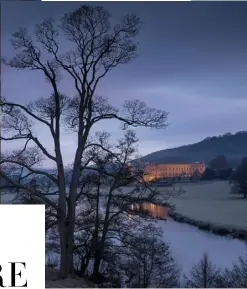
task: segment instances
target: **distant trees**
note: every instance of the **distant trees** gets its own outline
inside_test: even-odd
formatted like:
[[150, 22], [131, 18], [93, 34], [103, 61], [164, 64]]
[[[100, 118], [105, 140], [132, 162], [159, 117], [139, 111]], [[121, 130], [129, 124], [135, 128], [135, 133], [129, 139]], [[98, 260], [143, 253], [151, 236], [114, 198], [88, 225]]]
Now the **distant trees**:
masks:
[[220, 169], [224, 169], [228, 168], [228, 163], [226, 157], [223, 155], [219, 155], [215, 157], [209, 162], [209, 166], [213, 169], [217, 170], [218, 172]]
[[[147, 228], [142, 227], [148, 232], [141, 236], [134, 233], [131, 240], [128, 238], [128, 244], [122, 252], [125, 257], [121, 262], [113, 263], [116, 267], [109, 266], [110, 272], [114, 276], [114, 280], [118, 279], [121, 286], [118, 287], [141, 288], [152, 287], [157, 288], [161, 287], [166, 288], [172, 288], [176, 287], [181, 288], [247, 288], [247, 255], [238, 258], [238, 260], [233, 263], [231, 267], [225, 268], [218, 268], [209, 258], [208, 254], [205, 252], [199, 262], [192, 267], [188, 275], [184, 275], [180, 280], [180, 271], [176, 263], [173, 259], [171, 255], [169, 246], [160, 240], [158, 235], [152, 236]], [[152, 244], [160, 245], [154, 247]]]
[[221, 279], [221, 270], [217, 269], [215, 265], [213, 265], [207, 253], [204, 253], [202, 259], [197, 263], [199, 264], [194, 265], [191, 270], [189, 276], [184, 276], [184, 287], [187, 288], [216, 288], [218, 284]]
[[160, 287], [167, 288], [179, 287], [179, 269], [171, 254], [170, 247], [162, 239], [162, 233], [161, 229], [155, 228], [151, 224], [142, 228], [144, 229], [137, 232], [132, 236], [123, 239], [123, 244], [126, 244], [125, 255], [121, 262], [120, 268], [123, 272], [125, 277], [125, 286], [131, 288], [147, 288], [151, 287], [160, 288]]
[[221, 180], [229, 180], [232, 175], [233, 171], [233, 170], [232, 168], [228, 168], [226, 169], [222, 169], [218, 171], [218, 178]]
[[209, 162], [209, 167], [207, 167], [202, 176], [202, 179], [207, 180], [219, 179], [222, 180], [229, 180], [229, 179], [232, 174], [232, 168], [229, 167], [229, 164], [225, 156], [223, 155], [218, 155]]
[[208, 137], [201, 141], [197, 143], [192, 144], [161, 151], [155, 152], [145, 157], [145, 160], [156, 163], [160, 162], [164, 162], [171, 163], [176, 162], [180, 163], [187, 162], [192, 162], [196, 160], [204, 161], [207, 165], [214, 158], [218, 155], [224, 155], [227, 159], [228, 164], [226, 168], [229, 167], [236, 168], [239, 164], [242, 157], [246, 154], [247, 138], [247, 132], [239, 132], [235, 134], [226, 133], [226, 134], [222, 136]]
[[222, 273], [222, 278], [221, 287], [228, 288], [247, 288], [247, 255], [243, 256], [245, 257], [239, 257], [239, 259], [235, 262], [233, 264], [231, 268], [226, 268]]
[[206, 168], [202, 176], [202, 180], [212, 180], [216, 179], [225, 180], [229, 180], [231, 177], [233, 172], [232, 168], [222, 169], [221, 168], [218, 172], [214, 169], [207, 167], [209, 168]]
[[228, 132], [224, 134], [223, 133], [223, 137], [229, 137], [233, 135], [229, 132]]
[[247, 157], [246, 157], [242, 159], [242, 161], [240, 165], [234, 173], [232, 174], [231, 181], [235, 186], [236, 192], [243, 195], [245, 199], [247, 196]]
[[211, 180], [216, 179], [216, 177], [217, 175], [215, 170], [211, 168], [206, 168], [203, 174], [202, 175], [202, 179], [205, 180]]
[[201, 174], [199, 170], [197, 169], [192, 173], [191, 180], [194, 181], [199, 181], [201, 178]]
[[233, 263], [231, 267], [227, 268], [220, 269], [215, 266], [209, 258], [207, 253], [204, 253], [203, 257], [197, 264], [193, 266], [190, 272], [189, 276], [184, 276], [182, 284], [186, 288], [192, 287], [193, 288], [247, 288], [247, 255], [243, 256], [244, 257], [239, 257], [237, 261]]

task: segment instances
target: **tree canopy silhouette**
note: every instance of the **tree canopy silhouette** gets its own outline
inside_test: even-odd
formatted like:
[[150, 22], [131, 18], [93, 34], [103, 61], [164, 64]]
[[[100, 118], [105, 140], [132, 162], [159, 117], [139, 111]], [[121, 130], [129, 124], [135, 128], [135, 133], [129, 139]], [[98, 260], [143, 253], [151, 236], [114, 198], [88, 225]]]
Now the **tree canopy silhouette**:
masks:
[[[165, 111], [148, 107], [142, 100], [129, 100], [125, 101], [122, 108], [115, 107], [108, 102], [107, 98], [97, 94], [97, 86], [105, 76], [117, 66], [128, 63], [137, 55], [137, 43], [135, 38], [139, 31], [140, 19], [134, 14], [125, 15], [119, 23], [112, 26], [110, 20], [111, 15], [104, 7], [83, 5], [74, 11], [66, 14], [58, 21], [47, 19], [36, 25], [34, 34], [28, 32], [26, 28], [21, 28], [13, 34], [11, 41], [13, 48], [18, 52], [12, 59], [3, 59], [4, 64], [19, 70], [29, 70], [33, 73], [39, 72], [36, 77], [44, 77], [50, 85], [51, 91], [49, 96], [36, 98], [26, 105], [13, 102], [3, 97], [1, 101], [2, 119], [2, 130], [1, 141], [8, 142], [22, 141], [23, 145], [21, 149], [1, 153], [1, 167], [0, 176], [18, 193], [31, 195], [45, 203], [50, 209], [50, 213], [54, 215], [58, 223], [61, 250], [60, 269], [60, 277], [64, 278], [73, 271], [73, 252], [75, 217], [75, 210], [78, 197], [77, 188], [81, 174], [91, 161], [89, 152], [95, 147], [103, 145], [92, 137], [92, 128], [102, 120], [119, 120], [124, 130], [130, 127], [145, 127], [163, 129], [167, 126], [166, 122], [168, 113]], [[61, 148], [63, 126], [76, 134], [77, 144], [70, 171], [70, 179], [68, 191], [66, 191], [66, 175], [63, 154]], [[39, 122], [49, 133], [52, 139], [52, 148], [46, 148], [38, 136], [33, 124]], [[42, 176], [46, 181], [46, 185], [41, 188], [28, 185], [29, 176]], [[71, 91], [76, 91], [76, 95], [66, 95], [61, 88], [66, 73], [70, 78]], [[53, 163], [55, 168], [54, 173], [50, 173], [37, 167], [44, 159], [48, 159]], [[13, 173], [19, 175], [13, 179]], [[51, 196], [57, 196], [57, 202]]]

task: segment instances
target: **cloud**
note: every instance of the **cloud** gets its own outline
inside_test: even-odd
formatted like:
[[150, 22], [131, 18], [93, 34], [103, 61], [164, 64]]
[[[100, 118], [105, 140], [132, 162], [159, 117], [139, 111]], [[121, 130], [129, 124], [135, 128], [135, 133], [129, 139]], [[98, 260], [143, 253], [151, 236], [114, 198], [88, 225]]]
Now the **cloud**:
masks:
[[[189, 3], [157, 2], [140, 3], [136, 2], [106, 3], [96, 2], [95, 4], [105, 5], [112, 13], [114, 21], [119, 21], [121, 16], [128, 12], [136, 12], [143, 22], [141, 32], [138, 38], [139, 46], [138, 57], [127, 65], [122, 65], [110, 72], [99, 85], [97, 93], [109, 97], [109, 101], [116, 106], [122, 106], [124, 99], [134, 99], [139, 98], [152, 107], [163, 109], [171, 113], [168, 118], [169, 125], [166, 130], [136, 129], [141, 143], [139, 145], [142, 155], [153, 151], [195, 142], [209, 136], [246, 129], [247, 117], [246, 111], [247, 103], [247, 40], [246, 36], [247, 22], [247, 3], [241, 2], [207, 2]], [[29, 2], [15, 3], [6, 3], [2, 3], [2, 40], [1, 44], [2, 56], [8, 57], [14, 53], [9, 42], [10, 35], [22, 25], [30, 28], [47, 16], [53, 16], [58, 18], [65, 12], [73, 10], [81, 4], [75, 3], [33, 3]], [[48, 96], [51, 92], [50, 86], [41, 74], [28, 71], [17, 71], [2, 66], [2, 94], [13, 100], [23, 103], [33, 100], [40, 96]], [[76, 140], [76, 136], [63, 134], [62, 143], [65, 163], [71, 163], [74, 155]], [[106, 130], [112, 134], [113, 141], [122, 136], [118, 122], [105, 121], [97, 126], [94, 130]], [[71, 96], [76, 93], [69, 77], [63, 77], [60, 87], [61, 91]], [[52, 142], [47, 133], [37, 125], [36, 129], [47, 147], [52, 150]], [[68, 45], [67, 41], [64, 46]]]

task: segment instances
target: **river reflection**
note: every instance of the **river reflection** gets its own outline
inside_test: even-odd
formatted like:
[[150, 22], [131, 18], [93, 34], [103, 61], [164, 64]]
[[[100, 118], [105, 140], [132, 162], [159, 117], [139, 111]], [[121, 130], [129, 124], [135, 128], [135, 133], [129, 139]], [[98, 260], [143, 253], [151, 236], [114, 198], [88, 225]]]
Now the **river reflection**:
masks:
[[133, 212], [137, 213], [146, 214], [150, 216], [151, 217], [159, 219], [167, 219], [168, 215], [168, 211], [169, 209], [167, 207], [149, 202], [144, 202], [142, 203], [136, 204], [132, 204], [130, 207], [130, 211]]

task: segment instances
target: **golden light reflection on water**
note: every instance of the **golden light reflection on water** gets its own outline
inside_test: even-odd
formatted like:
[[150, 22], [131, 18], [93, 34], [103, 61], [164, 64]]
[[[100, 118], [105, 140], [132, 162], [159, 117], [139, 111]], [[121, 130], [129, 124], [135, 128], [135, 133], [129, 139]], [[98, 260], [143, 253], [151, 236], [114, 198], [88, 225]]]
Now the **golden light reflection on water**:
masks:
[[[148, 202], [143, 202], [145, 203], [137, 204], [133, 204], [130, 206], [130, 210], [142, 213], [143, 212], [147, 213], [148, 215], [154, 218], [162, 219], [166, 219], [168, 216], [168, 208], [164, 206], [163, 206]], [[131, 219], [131, 215], [130, 218], [128, 219]]]

